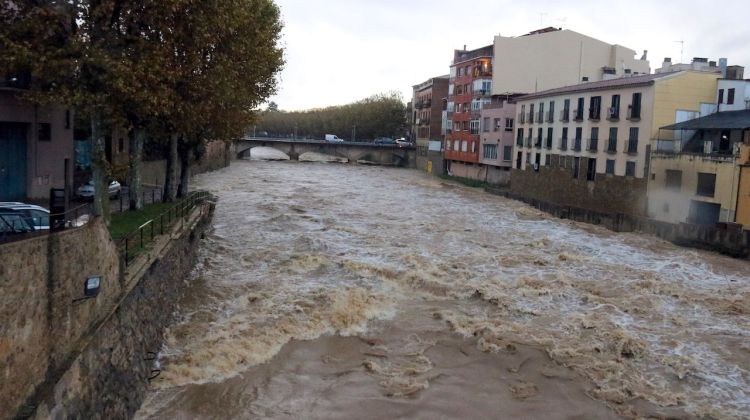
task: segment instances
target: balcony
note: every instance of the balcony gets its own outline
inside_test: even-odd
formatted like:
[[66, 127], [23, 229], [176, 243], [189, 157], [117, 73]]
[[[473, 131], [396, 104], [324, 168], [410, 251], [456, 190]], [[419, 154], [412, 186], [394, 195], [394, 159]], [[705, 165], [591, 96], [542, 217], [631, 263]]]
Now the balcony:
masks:
[[620, 111], [618, 107], [609, 107], [607, 111], [607, 120], [612, 121], [619, 121], [619, 117]]
[[545, 147], [547, 150], [551, 150], [552, 149], [553, 141], [552, 137], [547, 137], [545, 145]]
[[521, 124], [525, 124], [525, 118], [526, 114], [523, 112], [521, 113], [519, 113], [517, 118], [520, 125]]
[[546, 116], [546, 121], [549, 123], [553, 123], [554, 121], [554, 112], [552, 111], [547, 111]]
[[638, 153], [638, 140], [636, 139], [629, 139], [628, 142], [626, 153], [630, 154], [631, 155], [637, 155]]
[[641, 113], [639, 109], [634, 110], [630, 105], [627, 112], [627, 120], [634, 121], [640, 121], [641, 117]]
[[527, 137], [526, 139], [526, 143], [525, 147], [530, 148], [532, 147], [532, 137]]
[[617, 152], [617, 139], [610, 138], [608, 141], [607, 153], [612, 154], [613, 154]]
[[567, 147], [568, 139], [564, 137], [560, 139], [560, 143], [559, 150], [563, 151], [567, 150]]
[[577, 138], [574, 140], [574, 144], [572, 150], [575, 151], [581, 151], [582, 149], [582, 140], [581, 138]]
[[537, 112], [537, 120], [539, 123], [543, 123], [545, 120], [545, 116], [544, 111], [541, 111], [541, 110]]
[[529, 112], [528, 115], [528, 120], [529, 124], [533, 124], [534, 123], [534, 119], [535, 113], [533, 112]]
[[574, 121], [580, 122], [583, 121], [584, 118], [584, 114], [582, 109], [578, 109], [574, 111]]
[[598, 138], [593, 138], [589, 139], [589, 146], [587, 150], [591, 152], [597, 152], [598, 150]]
[[589, 120], [595, 121], [599, 121], [600, 119], [601, 109], [597, 107], [593, 108], [589, 108]]
[[562, 110], [561, 113], [560, 120], [563, 122], [569, 122], [570, 118], [570, 110], [568, 109], [564, 110]]
[[543, 139], [542, 137], [536, 137], [535, 140], [534, 147], [536, 148], [540, 148], [542, 147]]

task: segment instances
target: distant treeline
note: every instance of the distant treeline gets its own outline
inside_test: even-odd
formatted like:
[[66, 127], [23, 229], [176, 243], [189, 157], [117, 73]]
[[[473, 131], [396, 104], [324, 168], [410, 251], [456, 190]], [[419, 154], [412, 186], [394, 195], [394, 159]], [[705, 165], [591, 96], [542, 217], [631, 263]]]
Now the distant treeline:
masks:
[[334, 134], [350, 141], [356, 125], [356, 140], [371, 140], [378, 137], [398, 137], [406, 135], [405, 106], [399, 93], [391, 93], [375, 95], [351, 104], [303, 111], [279, 111], [271, 108], [262, 114], [255, 129], [256, 134], [266, 132], [268, 136], [281, 137], [288, 137], [295, 134], [299, 137], [322, 139], [325, 134]]

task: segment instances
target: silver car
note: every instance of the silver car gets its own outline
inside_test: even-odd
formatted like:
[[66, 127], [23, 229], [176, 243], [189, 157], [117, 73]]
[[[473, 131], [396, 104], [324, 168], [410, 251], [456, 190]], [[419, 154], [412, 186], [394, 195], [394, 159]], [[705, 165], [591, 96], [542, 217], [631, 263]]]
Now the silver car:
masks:
[[16, 202], [0, 202], [0, 213], [10, 214], [10, 213], [19, 215], [35, 230], [49, 230], [50, 226], [49, 227], [50, 214], [49, 210], [43, 207], [35, 205]]

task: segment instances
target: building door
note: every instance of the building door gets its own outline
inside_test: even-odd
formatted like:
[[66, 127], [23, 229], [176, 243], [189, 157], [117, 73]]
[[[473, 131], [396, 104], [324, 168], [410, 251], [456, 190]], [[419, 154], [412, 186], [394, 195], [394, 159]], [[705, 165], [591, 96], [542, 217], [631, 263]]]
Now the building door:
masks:
[[0, 201], [7, 201], [24, 199], [26, 197], [27, 159], [26, 141], [27, 133], [27, 125], [22, 123], [3, 123], [0, 123]]
[[714, 224], [720, 221], [721, 205], [719, 204], [693, 200], [691, 199], [689, 217], [689, 222], [696, 224]]

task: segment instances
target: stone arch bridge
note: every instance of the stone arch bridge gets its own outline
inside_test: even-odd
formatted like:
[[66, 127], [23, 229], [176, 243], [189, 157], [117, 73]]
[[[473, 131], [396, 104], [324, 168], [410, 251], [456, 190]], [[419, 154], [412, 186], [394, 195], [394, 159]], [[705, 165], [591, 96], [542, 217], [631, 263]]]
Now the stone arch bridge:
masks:
[[349, 163], [371, 164], [388, 166], [411, 167], [416, 167], [416, 151], [414, 146], [383, 145], [379, 144], [359, 142], [331, 142], [319, 140], [293, 139], [282, 139], [259, 137], [252, 137], [239, 140], [236, 147], [238, 158], [249, 157], [251, 149], [257, 147], [270, 147], [285, 153], [293, 160], [297, 160], [302, 153], [314, 152], [348, 159]]

